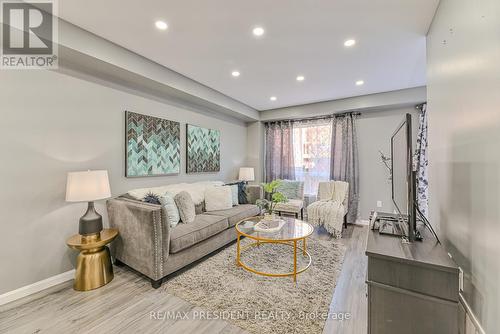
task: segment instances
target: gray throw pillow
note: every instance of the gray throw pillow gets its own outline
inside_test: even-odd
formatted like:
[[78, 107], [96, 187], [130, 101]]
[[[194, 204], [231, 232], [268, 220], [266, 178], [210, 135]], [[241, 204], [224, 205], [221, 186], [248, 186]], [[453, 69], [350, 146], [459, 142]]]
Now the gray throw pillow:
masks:
[[195, 211], [195, 206], [193, 201], [189, 193], [185, 191], [182, 191], [175, 196], [174, 199], [178, 209], [181, 221], [185, 223], [190, 223], [194, 222], [196, 214]]
[[283, 180], [277, 190], [287, 197], [287, 199], [300, 199], [299, 196], [299, 190], [301, 183], [301, 181], [297, 181]]
[[162, 206], [162, 209], [165, 210], [166, 215], [169, 223], [171, 227], [175, 227], [178, 223], [180, 218], [179, 212], [174, 200], [174, 198], [172, 194], [168, 192], [167, 192], [162, 196], [161, 196], [159, 200]]

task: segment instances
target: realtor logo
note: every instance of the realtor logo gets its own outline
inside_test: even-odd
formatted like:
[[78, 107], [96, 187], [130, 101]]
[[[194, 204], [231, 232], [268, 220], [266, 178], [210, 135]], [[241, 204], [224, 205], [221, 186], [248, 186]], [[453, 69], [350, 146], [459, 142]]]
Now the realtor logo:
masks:
[[23, 2], [19, 0], [6, 0], [1, 2], [2, 33], [1, 34], [1, 60], [0, 67], [3, 69], [54, 69], [58, 67], [57, 46], [57, 19], [55, 16], [56, 3], [51, 0]]

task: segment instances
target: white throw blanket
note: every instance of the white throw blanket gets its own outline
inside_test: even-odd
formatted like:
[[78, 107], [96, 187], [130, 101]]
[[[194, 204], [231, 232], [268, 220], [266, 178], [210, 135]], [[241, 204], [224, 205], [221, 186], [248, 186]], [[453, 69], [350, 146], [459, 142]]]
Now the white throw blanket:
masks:
[[157, 194], [159, 196], [163, 196], [164, 193], [168, 191], [174, 196], [183, 191], [187, 191], [191, 196], [195, 205], [201, 204], [205, 199], [205, 190], [209, 187], [218, 186], [222, 186], [224, 183], [220, 181], [200, 181], [202, 182], [190, 183], [184, 183], [172, 184], [158, 187], [148, 188], [144, 188], [136, 189], [128, 191], [129, 195], [139, 200], [141, 200], [149, 193]]
[[331, 181], [329, 182], [320, 182], [318, 190], [318, 200], [307, 207], [308, 221], [310, 224], [318, 226], [323, 225], [328, 232], [335, 238], [341, 238], [343, 219], [346, 213], [346, 209], [343, 203], [348, 191], [348, 183], [340, 181]]

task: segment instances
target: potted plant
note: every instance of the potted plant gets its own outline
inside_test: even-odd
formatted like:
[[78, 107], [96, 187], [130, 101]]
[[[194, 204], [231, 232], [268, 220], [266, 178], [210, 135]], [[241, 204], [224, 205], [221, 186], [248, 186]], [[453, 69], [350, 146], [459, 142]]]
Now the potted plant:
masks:
[[265, 199], [260, 199], [256, 201], [256, 205], [265, 212], [264, 217], [269, 220], [273, 220], [275, 217], [274, 211], [277, 204], [279, 203], [283, 203], [288, 201], [287, 197], [282, 193], [277, 190], [283, 181], [279, 180], [275, 180], [268, 183], [262, 183], [263, 189], [265, 193]]

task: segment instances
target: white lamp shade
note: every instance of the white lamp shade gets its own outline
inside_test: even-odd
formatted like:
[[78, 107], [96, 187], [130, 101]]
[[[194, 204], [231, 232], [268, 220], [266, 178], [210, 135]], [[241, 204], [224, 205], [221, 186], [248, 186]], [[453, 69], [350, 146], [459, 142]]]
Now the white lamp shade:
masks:
[[69, 172], [67, 178], [66, 197], [66, 201], [71, 202], [89, 202], [104, 199], [111, 197], [110, 187], [107, 170], [98, 170], [92, 171], [75, 172]]
[[254, 181], [255, 179], [254, 172], [254, 168], [250, 167], [241, 167], [239, 170], [239, 180], [242, 181]]

